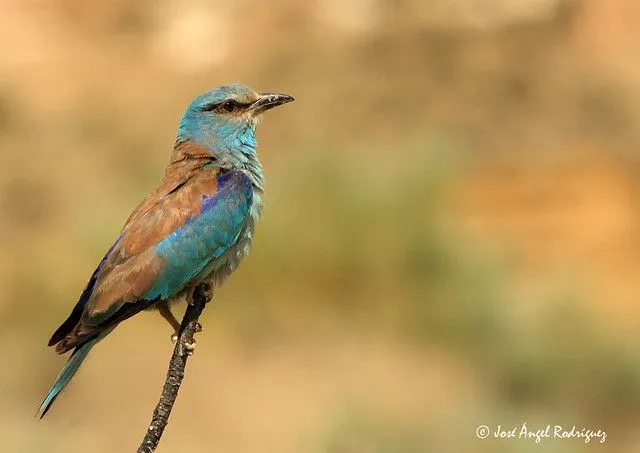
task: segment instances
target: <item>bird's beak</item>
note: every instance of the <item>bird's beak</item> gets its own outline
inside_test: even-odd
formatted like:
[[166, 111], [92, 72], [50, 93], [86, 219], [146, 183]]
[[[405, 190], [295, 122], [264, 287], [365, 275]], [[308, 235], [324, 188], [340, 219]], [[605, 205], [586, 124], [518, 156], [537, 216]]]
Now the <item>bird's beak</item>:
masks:
[[252, 104], [248, 109], [255, 114], [259, 114], [274, 107], [290, 102], [294, 101], [293, 97], [285, 94], [271, 93], [262, 93], [259, 99]]

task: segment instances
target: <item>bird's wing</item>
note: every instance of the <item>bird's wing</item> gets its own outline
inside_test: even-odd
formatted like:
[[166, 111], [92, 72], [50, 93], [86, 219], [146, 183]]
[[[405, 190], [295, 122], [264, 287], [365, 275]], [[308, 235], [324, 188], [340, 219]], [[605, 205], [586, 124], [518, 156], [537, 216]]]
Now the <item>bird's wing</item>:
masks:
[[212, 167], [208, 175], [203, 175], [204, 170], [192, 179], [167, 186], [146, 199], [128, 220], [122, 233], [95, 271], [72, 313], [51, 338], [50, 345], [58, 343], [56, 350], [62, 353], [91, 339], [101, 332], [144, 309], [157, 300], [166, 299], [176, 294], [208, 264], [234, 244], [246, 221], [253, 195], [251, 182], [242, 171], [220, 172]]

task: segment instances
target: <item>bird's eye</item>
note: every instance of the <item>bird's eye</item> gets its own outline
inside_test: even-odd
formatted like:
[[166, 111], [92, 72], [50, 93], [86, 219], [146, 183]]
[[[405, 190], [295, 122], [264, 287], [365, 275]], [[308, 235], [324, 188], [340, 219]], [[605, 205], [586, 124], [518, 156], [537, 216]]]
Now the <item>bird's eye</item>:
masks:
[[228, 100], [219, 105], [220, 110], [227, 113], [232, 113], [236, 111], [239, 107], [239, 104], [234, 101], [230, 100]]

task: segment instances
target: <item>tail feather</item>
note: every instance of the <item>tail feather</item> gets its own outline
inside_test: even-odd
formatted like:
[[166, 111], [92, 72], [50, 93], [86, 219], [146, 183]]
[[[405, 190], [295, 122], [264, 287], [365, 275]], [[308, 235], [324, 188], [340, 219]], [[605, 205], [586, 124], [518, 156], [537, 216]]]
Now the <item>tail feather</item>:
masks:
[[96, 337], [80, 346], [76, 347], [71, 356], [59, 374], [50, 390], [42, 402], [36, 414], [36, 417], [43, 418], [57, 397], [70, 381], [75, 374], [93, 346], [99, 341], [100, 337]]

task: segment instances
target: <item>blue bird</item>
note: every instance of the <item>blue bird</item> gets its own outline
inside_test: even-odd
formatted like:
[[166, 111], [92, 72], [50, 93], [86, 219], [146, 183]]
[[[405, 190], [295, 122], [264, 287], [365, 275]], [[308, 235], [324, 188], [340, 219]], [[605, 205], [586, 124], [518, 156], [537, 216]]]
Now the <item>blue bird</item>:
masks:
[[270, 93], [259, 94], [242, 84], [231, 84], [208, 91], [197, 97], [184, 112], [166, 173], [159, 185], [131, 214], [118, 237], [93, 273], [69, 316], [52, 335], [48, 346], [56, 345], [57, 353], [73, 352], [38, 409], [37, 415], [44, 416], [60, 393], [70, 381], [93, 346], [112, 331], [119, 323], [145, 309], [156, 308], [177, 332], [179, 324], [170, 310], [171, 304], [189, 297], [197, 283], [208, 282], [214, 290], [234, 271], [244, 256], [249, 253], [255, 224], [261, 213], [264, 177], [256, 149], [255, 129], [261, 114], [269, 109], [294, 100], [290, 95]]

